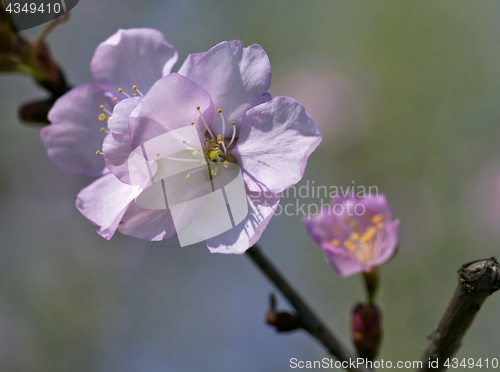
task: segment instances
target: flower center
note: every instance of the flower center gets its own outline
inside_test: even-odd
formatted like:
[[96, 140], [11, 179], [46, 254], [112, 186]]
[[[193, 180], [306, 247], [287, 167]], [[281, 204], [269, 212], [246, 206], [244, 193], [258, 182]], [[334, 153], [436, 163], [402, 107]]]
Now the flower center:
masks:
[[[374, 259], [378, 256], [379, 247], [374, 244], [375, 239], [379, 230], [385, 227], [385, 214], [378, 214], [369, 218], [370, 223], [363, 232], [360, 227], [357, 221], [346, 218], [343, 221], [345, 225], [349, 226], [353, 229], [350, 233], [348, 238], [341, 243], [339, 239], [334, 239], [329, 243], [337, 247], [343, 247], [353, 258], [362, 263], [366, 263]], [[339, 226], [335, 225], [331, 229], [335, 233], [339, 231]]]
[[[216, 176], [221, 166], [227, 168], [232, 159], [230, 155], [230, 150], [236, 138], [236, 129], [235, 122], [231, 122], [232, 128], [232, 135], [230, 140], [226, 143], [226, 139], [223, 139], [221, 135], [218, 135], [216, 139], [213, 133], [209, 127], [201, 111], [200, 106], [195, 107], [199, 111], [200, 118], [206, 130], [206, 133], [199, 132], [205, 138], [204, 149], [204, 153], [207, 164], [210, 168], [210, 172], [212, 176]], [[221, 108], [217, 110], [221, 118], [223, 136], [225, 132], [226, 122]], [[193, 121], [190, 125], [195, 125]]]

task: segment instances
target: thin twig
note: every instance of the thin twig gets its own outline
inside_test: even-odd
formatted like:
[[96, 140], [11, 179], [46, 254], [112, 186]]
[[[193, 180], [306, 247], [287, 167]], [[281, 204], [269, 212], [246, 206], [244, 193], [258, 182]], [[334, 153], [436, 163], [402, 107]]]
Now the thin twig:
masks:
[[488, 296], [500, 289], [500, 266], [496, 259], [491, 259], [474, 261], [463, 265], [458, 272], [458, 285], [454, 295], [444, 315], [435, 330], [430, 336], [431, 343], [424, 352], [421, 360], [423, 366], [416, 371], [419, 372], [425, 372], [430, 371], [437, 372], [446, 370], [448, 368], [444, 364], [448, 358], [452, 357], [460, 347], [462, 338], [472, 323], [481, 306]]
[[354, 372], [367, 372], [370, 370], [363, 367], [353, 368], [350, 362], [355, 361], [356, 357], [348, 350], [326, 326], [322, 320], [317, 316], [311, 308], [301, 297], [298, 293], [287, 281], [256, 245], [246, 251], [246, 255], [259, 267], [264, 274], [277, 288], [287, 299], [297, 312], [303, 328], [307, 331], [328, 349], [332, 355], [336, 357], [339, 361], [348, 362], [349, 366], [346, 370]]

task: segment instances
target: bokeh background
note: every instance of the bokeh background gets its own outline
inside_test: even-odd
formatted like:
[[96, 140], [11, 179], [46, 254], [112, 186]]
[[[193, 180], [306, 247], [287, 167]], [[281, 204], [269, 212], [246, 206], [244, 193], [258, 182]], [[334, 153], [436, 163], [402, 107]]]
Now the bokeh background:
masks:
[[[310, 159], [302, 184], [349, 186], [354, 185], [377, 186], [387, 197], [395, 216], [401, 219], [400, 250], [396, 258], [383, 267], [379, 300], [384, 312], [384, 342], [380, 357], [386, 360], [418, 360], [432, 330], [444, 311], [456, 285], [456, 271], [463, 262], [497, 255], [500, 230], [500, 1], [300, 0], [181, 1], [81, 0], [67, 23], [56, 28], [48, 38], [52, 50], [73, 85], [91, 82], [89, 63], [96, 46], [119, 28], [148, 27], [159, 28], [178, 49], [181, 61], [191, 52], [205, 51], [222, 40], [241, 39], [245, 45], [259, 43], [268, 53], [273, 69], [272, 95], [288, 95], [304, 103], [324, 133], [325, 139]], [[290, 358], [316, 360], [327, 356], [323, 348], [303, 332], [279, 336], [262, 322], [272, 287], [244, 256], [211, 255], [203, 245], [175, 249], [175, 242], [149, 243], [117, 234], [106, 242], [74, 206], [75, 196], [92, 179], [63, 173], [47, 157], [38, 135], [41, 128], [20, 123], [16, 109], [24, 101], [45, 96], [26, 75], [0, 76], [0, 371], [23, 371], [218, 372], [288, 371]], [[349, 342], [349, 311], [355, 302], [364, 299], [361, 277], [340, 278], [328, 267], [319, 249], [306, 234], [299, 215], [274, 217], [259, 242], [262, 248], [345, 342]], [[488, 300], [465, 338], [457, 358], [500, 358], [498, 319], [500, 300], [498, 293]], [[25, 33], [34, 38], [41, 30], [40, 26]], [[314, 197], [302, 202], [319, 202]]]

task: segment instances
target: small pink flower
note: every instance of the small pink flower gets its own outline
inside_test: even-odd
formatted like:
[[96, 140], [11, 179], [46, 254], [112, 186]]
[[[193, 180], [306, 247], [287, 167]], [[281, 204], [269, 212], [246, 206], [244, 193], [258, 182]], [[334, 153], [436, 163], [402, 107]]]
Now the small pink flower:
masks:
[[351, 196], [346, 198], [338, 197], [333, 197], [329, 206], [324, 208], [316, 215], [312, 217], [305, 217], [303, 221], [310, 235], [322, 249], [328, 262], [337, 273], [342, 276], [349, 276], [364, 271], [368, 271], [384, 263], [394, 255], [398, 244], [398, 234], [399, 220], [392, 220], [392, 215], [384, 195], [359, 197]]

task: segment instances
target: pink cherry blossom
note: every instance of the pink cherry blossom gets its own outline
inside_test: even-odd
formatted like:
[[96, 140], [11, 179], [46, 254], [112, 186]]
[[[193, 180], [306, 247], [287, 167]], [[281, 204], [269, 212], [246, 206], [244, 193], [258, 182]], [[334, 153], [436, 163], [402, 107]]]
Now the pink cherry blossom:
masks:
[[222, 177], [230, 164], [237, 164], [242, 172], [249, 212], [243, 221], [228, 231], [207, 240], [207, 246], [212, 252], [229, 253], [242, 253], [258, 240], [274, 213], [279, 201], [279, 193], [299, 181], [302, 177], [308, 157], [320, 142], [322, 137], [314, 121], [299, 103], [288, 97], [271, 98], [267, 91], [271, 80], [271, 70], [268, 57], [260, 46], [252, 45], [246, 48], [238, 41], [220, 43], [205, 53], [190, 55], [177, 73], [172, 73], [156, 82], [142, 99], [136, 98], [125, 99], [116, 105], [108, 122], [110, 131], [103, 143], [103, 151], [107, 169], [113, 174], [107, 174], [80, 192], [77, 201], [78, 209], [90, 220], [100, 226], [99, 233], [109, 240], [116, 229], [125, 234], [148, 240], [161, 240], [175, 235], [170, 209], [147, 210], [139, 207], [134, 200], [143, 190], [132, 182], [128, 164], [129, 154], [144, 143], [161, 135], [191, 124], [196, 127], [204, 147], [200, 150], [212, 170], [212, 177]]
[[395, 253], [398, 243], [398, 236], [399, 220], [393, 220], [388, 204], [384, 195], [370, 195], [360, 198], [353, 196], [332, 198], [330, 205], [325, 207], [316, 215], [312, 217], [305, 217], [303, 221], [309, 234], [322, 249], [329, 264], [340, 276], [349, 276], [364, 271], [369, 271], [390, 259]]

